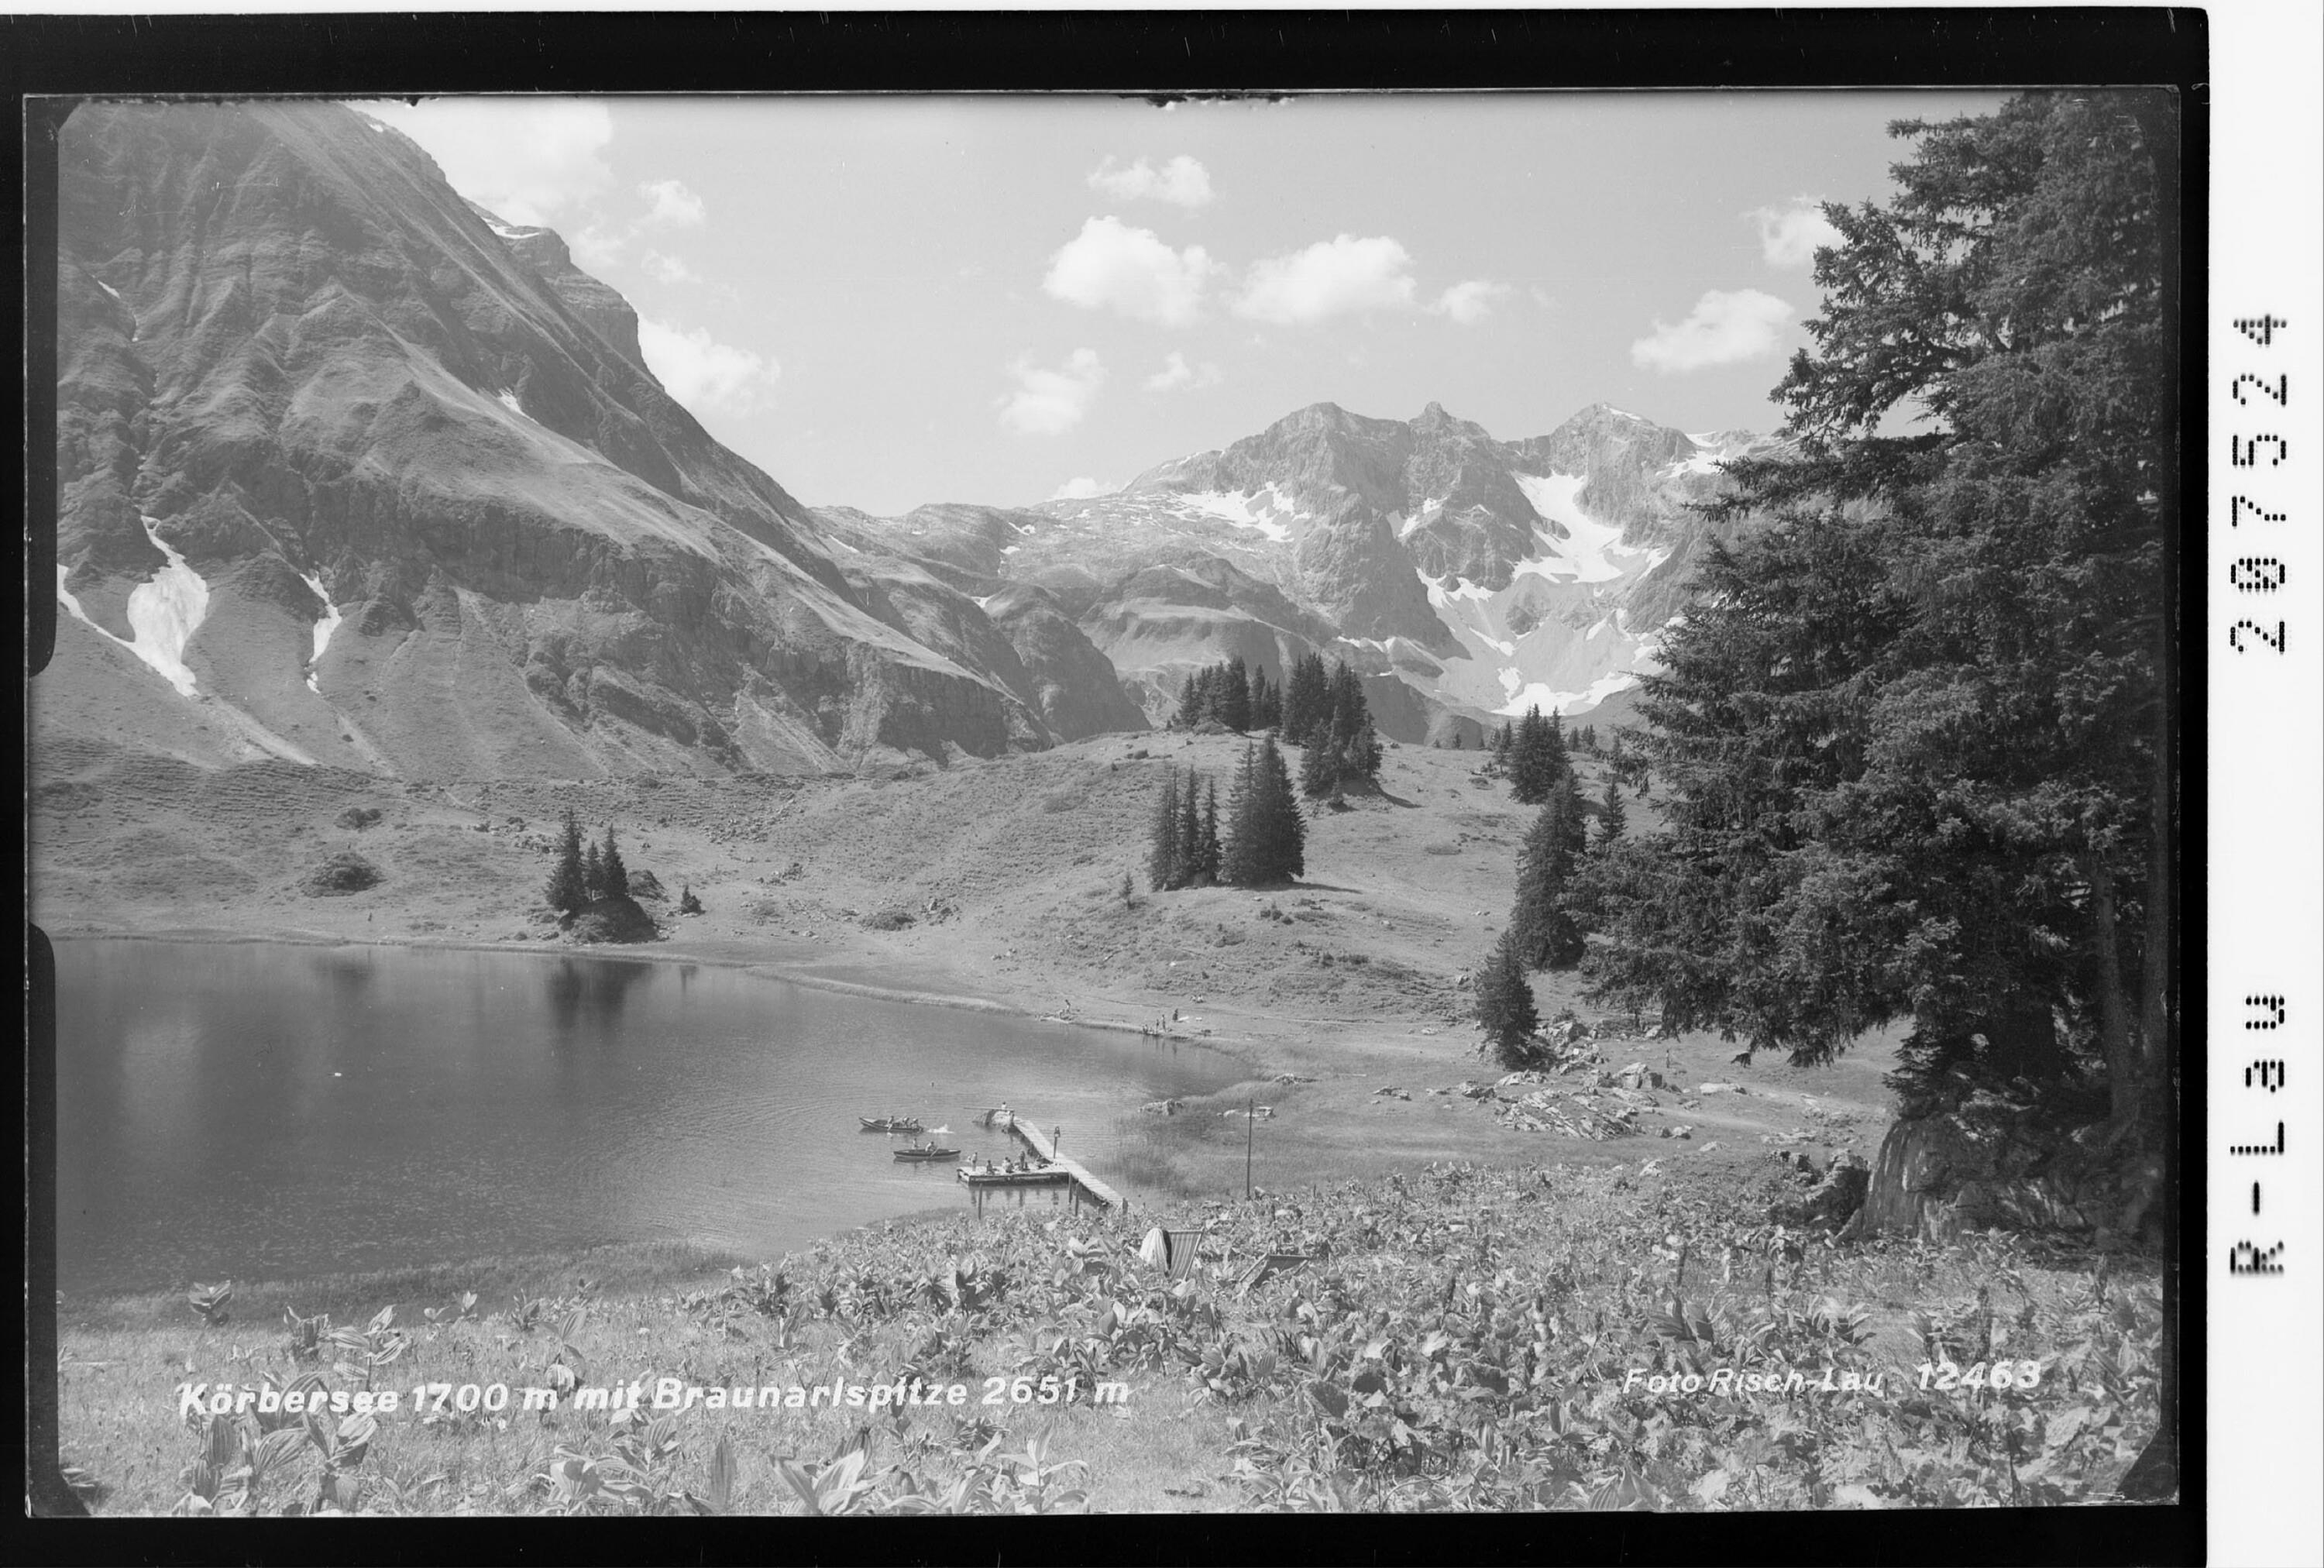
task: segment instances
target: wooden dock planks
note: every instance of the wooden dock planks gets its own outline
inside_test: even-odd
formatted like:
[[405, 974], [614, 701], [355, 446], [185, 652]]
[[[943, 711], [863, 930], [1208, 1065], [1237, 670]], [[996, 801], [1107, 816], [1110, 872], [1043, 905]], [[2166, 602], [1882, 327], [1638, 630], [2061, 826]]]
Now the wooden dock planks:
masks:
[[1027, 1118], [1011, 1113], [1004, 1120], [995, 1117], [1044, 1160], [1058, 1167], [1082, 1187], [1087, 1194], [1109, 1207], [1127, 1211], [1123, 1196], [1075, 1161], [1060, 1156], [1049, 1136]]

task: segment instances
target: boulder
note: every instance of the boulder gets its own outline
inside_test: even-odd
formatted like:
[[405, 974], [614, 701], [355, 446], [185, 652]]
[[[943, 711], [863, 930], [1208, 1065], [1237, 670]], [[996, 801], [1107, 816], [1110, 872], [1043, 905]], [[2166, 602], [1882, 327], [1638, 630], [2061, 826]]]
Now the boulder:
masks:
[[2158, 1154], [2112, 1146], [2099, 1126], [2070, 1130], [2043, 1111], [2032, 1096], [2014, 1097], [1979, 1089], [1953, 1109], [1899, 1120], [1890, 1127], [1873, 1162], [1860, 1230], [1864, 1235], [1899, 1234], [1947, 1242], [1967, 1231], [1995, 1228], [2091, 1233], [2105, 1244], [2119, 1244], [2158, 1224], [2163, 1171]]

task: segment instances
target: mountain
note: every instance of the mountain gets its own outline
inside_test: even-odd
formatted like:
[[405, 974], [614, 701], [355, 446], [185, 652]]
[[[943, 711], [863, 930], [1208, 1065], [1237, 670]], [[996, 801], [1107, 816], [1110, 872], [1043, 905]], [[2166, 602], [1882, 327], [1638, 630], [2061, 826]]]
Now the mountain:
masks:
[[60, 152], [59, 636], [32, 705], [40, 734], [109, 740], [215, 764], [264, 756], [410, 777], [577, 777], [650, 771], [819, 771], [1046, 745], [1137, 716], [1097, 651], [1065, 619], [1029, 603], [996, 621], [969, 594], [918, 567], [838, 540], [777, 482], [715, 441], [643, 364], [634, 312], [617, 292], [577, 269], [554, 232], [508, 225], [456, 196], [428, 155], [400, 134], [340, 105], [84, 105], [65, 125]]
[[1584, 410], [1547, 435], [1508, 442], [1432, 403], [1412, 421], [1369, 418], [1322, 402], [1224, 448], [1162, 463], [1115, 493], [1017, 509], [933, 505], [886, 521], [853, 515], [859, 535], [915, 554], [979, 593], [1002, 582], [1038, 586], [1073, 616], [1155, 716], [1167, 713], [1186, 671], [1235, 653], [1277, 678], [1287, 661], [1310, 650], [1347, 659], [1362, 673], [1384, 732], [1408, 742], [1478, 732], [1531, 704], [1585, 713], [1637, 682], [1665, 623], [1683, 610], [1693, 558], [1711, 530], [1691, 506], [1720, 492], [1720, 462], [1775, 450], [1775, 439], [1738, 430], [1690, 435], [1601, 404]]

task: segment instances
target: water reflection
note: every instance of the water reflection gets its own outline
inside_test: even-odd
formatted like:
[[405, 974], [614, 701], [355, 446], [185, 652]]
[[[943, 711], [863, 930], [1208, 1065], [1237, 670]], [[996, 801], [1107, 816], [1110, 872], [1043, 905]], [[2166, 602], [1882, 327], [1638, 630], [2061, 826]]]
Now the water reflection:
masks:
[[807, 991], [718, 966], [682, 966], [678, 984], [654, 983], [659, 964], [581, 956], [392, 949], [58, 941], [59, 1283], [72, 1292], [169, 1288], [194, 1278], [272, 1278], [680, 1235], [767, 1258], [824, 1233], [971, 1197], [949, 1167], [896, 1163], [890, 1139], [858, 1133], [858, 1114], [918, 1114], [972, 1158], [1018, 1153], [1008, 1137], [974, 1124], [982, 1108], [1010, 1102], [1065, 1129], [1068, 1148], [1102, 1169], [1115, 1121], [1146, 1100], [1204, 1093], [1230, 1080], [1231, 1063], [1213, 1053], [1117, 1033]]
[[561, 1042], [569, 1041], [585, 1017], [595, 1023], [599, 1038], [609, 1038], [616, 1032], [629, 991], [651, 979], [657, 967], [650, 962], [558, 958], [545, 979], [545, 995]]

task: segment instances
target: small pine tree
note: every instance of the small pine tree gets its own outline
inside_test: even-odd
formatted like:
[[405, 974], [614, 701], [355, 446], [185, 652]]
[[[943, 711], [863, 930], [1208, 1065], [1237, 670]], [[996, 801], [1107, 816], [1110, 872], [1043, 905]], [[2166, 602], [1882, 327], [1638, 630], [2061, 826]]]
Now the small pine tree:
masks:
[[1478, 970], [1475, 980], [1477, 1013], [1489, 1043], [1501, 1065], [1520, 1069], [1529, 1064], [1534, 1055], [1530, 1041], [1540, 1023], [1524, 960], [1517, 950], [1517, 932], [1505, 931], [1497, 945]]
[[1452, 749], [1459, 750], [1464, 748], [1464, 740], [1462, 733], [1457, 727], [1452, 731]]
[[1598, 824], [1597, 848], [1601, 852], [1623, 835], [1626, 830], [1626, 814], [1617, 782], [1609, 777], [1600, 803]]
[[1221, 669], [1218, 679], [1218, 719], [1225, 727], [1237, 733], [1244, 733], [1251, 729], [1250, 696], [1247, 667], [1240, 654], [1230, 656]]
[[692, 891], [689, 885], [683, 885], [681, 898], [678, 908], [680, 913], [697, 915], [703, 913], [703, 907], [698, 899]]
[[1312, 798], [1332, 795], [1338, 783], [1337, 760], [1329, 745], [1321, 742], [1313, 742], [1304, 750], [1299, 779], [1301, 791]]
[[1203, 872], [1202, 822], [1199, 798], [1200, 776], [1190, 772], [1180, 798], [1175, 836], [1175, 859], [1178, 886], [1205, 886]]
[[1157, 893], [1180, 885], [1176, 862], [1177, 824], [1178, 815], [1176, 773], [1175, 767], [1167, 770], [1150, 825], [1148, 872], [1150, 889]]
[[1271, 882], [1294, 879], [1304, 874], [1305, 825], [1286, 765], [1272, 737], [1263, 742], [1259, 757], [1258, 774], [1265, 847], [1264, 881]]
[[1514, 742], [1513, 730], [1510, 722], [1507, 718], [1494, 738], [1493, 748], [1496, 761], [1506, 763], [1508, 760]]
[[601, 897], [627, 899], [630, 893], [629, 876], [618, 848], [613, 826], [607, 824], [599, 857], [599, 882]]
[[1313, 742], [1318, 724], [1329, 724], [1328, 679], [1320, 653], [1302, 654], [1294, 663], [1282, 697], [1281, 733], [1285, 741], [1305, 747]]
[[568, 808], [565, 815], [556, 862], [545, 892], [550, 908], [561, 914], [576, 914], [585, 907], [588, 898], [582, 850], [583, 835], [576, 815]]
[[1206, 782], [1198, 865], [1200, 877], [1205, 884], [1215, 884], [1220, 881], [1222, 868], [1222, 850], [1220, 837], [1218, 799], [1215, 783], [1213, 779]]
[[593, 842], [586, 845], [582, 860], [582, 882], [586, 899], [592, 901], [603, 896], [604, 883], [602, 859], [597, 844]]
[[1584, 948], [1579, 927], [1567, 905], [1568, 889], [1575, 868], [1578, 798], [1568, 789], [1555, 790], [1536, 816], [1519, 851], [1517, 892], [1508, 927], [1512, 951], [1524, 969], [1566, 969], [1579, 962]]

